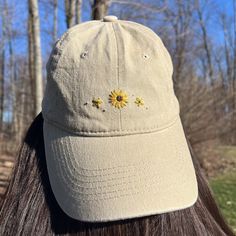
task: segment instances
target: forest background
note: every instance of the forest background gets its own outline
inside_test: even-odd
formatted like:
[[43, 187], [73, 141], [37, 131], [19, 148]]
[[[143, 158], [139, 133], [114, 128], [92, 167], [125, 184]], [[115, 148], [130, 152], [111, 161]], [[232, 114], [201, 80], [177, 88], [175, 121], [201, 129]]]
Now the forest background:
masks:
[[88, 20], [99, 20], [106, 15], [116, 15], [119, 19], [136, 21], [153, 29], [162, 39], [172, 57], [174, 68], [173, 78], [176, 94], [179, 100], [181, 109], [181, 115], [187, 135], [200, 162], [202, 167], [206, 174], [223, 213], [236, 232], [236, 15], [236, 0], [137, 0], [36, 0], [0, 0], [0, 192], [3, 193], [8, 182], [14, 160], [25, 132], [34, 118], [41, 111], [41, 102], [46, 81], [46, 63], [55, 41], [70, 27]]

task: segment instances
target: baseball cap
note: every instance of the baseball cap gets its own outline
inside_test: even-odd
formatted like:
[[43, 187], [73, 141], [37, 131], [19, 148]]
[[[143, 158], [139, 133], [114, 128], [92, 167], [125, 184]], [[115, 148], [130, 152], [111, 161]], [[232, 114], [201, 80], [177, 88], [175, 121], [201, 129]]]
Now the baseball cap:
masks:
[[63, 211], [72, 218], [82, 221], [93, 222], [101, 222], [119, 220], [152, 215], [183, 209], [192, 206], [196, 201], [198, 194], [197, 182], [194, 168], [179, 114], [179, 104], [174, 92], [172, 79], [173, 67], [170, 55], [158, 35], [144, 25], [130, 21], [120, 20], [115, 16], [106, 16], [101, 20], [95, 20], [82, 23], [71, 28], [55, 43], [47, 64], [47, 83], [42, 105], [44, 138], [47, 167], [51, 187], [56, 200]]

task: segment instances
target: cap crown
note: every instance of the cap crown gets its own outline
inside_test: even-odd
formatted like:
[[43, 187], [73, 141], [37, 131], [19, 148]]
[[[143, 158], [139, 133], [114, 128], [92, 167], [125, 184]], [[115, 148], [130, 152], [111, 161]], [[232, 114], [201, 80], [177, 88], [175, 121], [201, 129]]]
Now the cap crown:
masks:
[[55, 44], [47, 64], [47, 84], [42, 106], [42, 112], [45, 120], [73, 133], [88, 136], [111, 136], [149, 132], [162, 129], [172, 124], [179, 114], [179, 105], [174, 92], [172, 78], [173, 68], [170, 56], [160, 38], [150, 29], [140, 24], [128, 21], [117, 20], [112, 22], [92, 21], [86, 22], [73, 27], [64, 34]]

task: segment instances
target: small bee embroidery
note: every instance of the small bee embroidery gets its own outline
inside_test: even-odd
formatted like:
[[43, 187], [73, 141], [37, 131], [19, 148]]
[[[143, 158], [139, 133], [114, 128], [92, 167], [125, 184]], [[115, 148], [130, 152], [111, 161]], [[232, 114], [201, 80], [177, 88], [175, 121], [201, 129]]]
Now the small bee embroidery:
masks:
[[100, 97], [96, 99], [94, 98], [92, 101], [93, 106], [97, 107], [95, 108], [100, 108], [100, 107], [103, 102], [103, 101]]
[[144, 104], [144, 102], [142, 98], [140, 97], [136, 97], [135, 103], [139, 108], [139, 106], [143, 106]]

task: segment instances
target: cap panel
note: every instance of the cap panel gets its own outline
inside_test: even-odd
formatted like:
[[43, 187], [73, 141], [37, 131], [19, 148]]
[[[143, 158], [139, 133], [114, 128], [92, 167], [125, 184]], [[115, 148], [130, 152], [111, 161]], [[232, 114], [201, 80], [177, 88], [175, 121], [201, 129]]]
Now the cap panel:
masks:
[[[174, 93], [172, 79], [172, 65], [168, 59], [164, 55], [164, 47], [160, 39], [151, 35], [147, 35], [146, 31], [142, 31], [144, 27], [136, 27], [136, 25], [131, 24], [127, 24], [127, 22], [120, 21], [113, 23], [113, 26], [117, 39], [119, 67], [118, 74], [119, 82], [119, 86], [129, 93], [129, 104], [125, 109], [121, 109], [121, 124], [122, 130], [137, 129], [162, 128], [174, 121], [179, 113], [179, 105]], [[144, 105], [139, 106], [135, 103], [137, 98], [143, 98]]]
[[47, 73], [49, 74], [53, 73], [56, 68], [62, 52], [64, 48], [67, 44], [70, 38], [73, 37], [77, 37], [78, 35], [78, 33], [83, 32], [83, 34], [85, 37], [87, 33], [91, 34], [96, 28], [101, 27], [100, 22], [95, 20], [93, 21], [84, 22], [72, 27], [69, 29], [56, 41], [52, 50], [46, 66], [47, 68]]
[[[117, 59], [113, 52], [115, 45], [113, 38], [110, 34], [111, 27], [107, 24], [99, 22], [92, 22], [92, 26], [73, 31], [67, 35], [63, 42], [63, 46], [59, 49], [55, 50], [56, 54], [50, 55], [57, 60], [56, 66], [52, 67], [48, 66], [48, 76], [45, 94], [43, 104], [43, 114], [46, 119], [55, 124], [71, 131], [92, 131], [96, 132], [114, 130], [119, 130], [119, 124], [118, 119], [119, 110], [115, 109], [107, 110], [110, 106], [107, 104], [108, 94], [112, 88], [117, 88], [116, 75], [116, 69]], [[103, 101], [99, 109], [93, 105], [92, 100], [100, 97]], [[54, 60], [52, 59], [51, 65]], [[58, 54], [60, 54], [58, 59]]]
[[[120, 20], [119, 23], [128, 27], [128, 26], [134, 29], [135, 29], [144, 35], [144, 37], [149, 37], [150, 40], [154, 42], [152, 43], [159, 47], [159, 48], [158, 52], [161, 57], [162, 55], [162, 59], [164, 63], [165, 67], [163, 67], [163, 69], [168, 71], [167, 74], [168, 72], [171, 76], [173, 73], [173, 65], [171, 57], [161, 38], [155, 33], [152, 29], [140, 24], [135, 22], [129, 21]], [[169, 79], [169, 83], [173, 85], [172, 77], [169, 77], [165, 79]]]
[[[135, 24], [131, 24], [125, 21], [106, 22], [98, 21], [92, 21], [90, 25], [81, 24], [81, 28], [75, 25], [76, 29], [70, 31], [57, 44], [52, 54], [48, 64], [48, 79], [43, 104], [43, 113], [45, 120], [73, 133], [79, 134], [85, 136], [111, 136], [150, 132], [165, 128], [172, 124], [179, 113], [179, 105], [173, 90], [171, 64], [168, 58], [168, 53], [164, 47], [160, 39], [142, 26], [139, 27]], [[118, 91], [120, 88], [127, 96], [127, 104], [122, 108], [118, 109], [109, 102], [109, 96], [113, 90]], [[100, 105], [92, 102], [99, 99]], [[138, 103], [141, 100], [143, 104]]]

